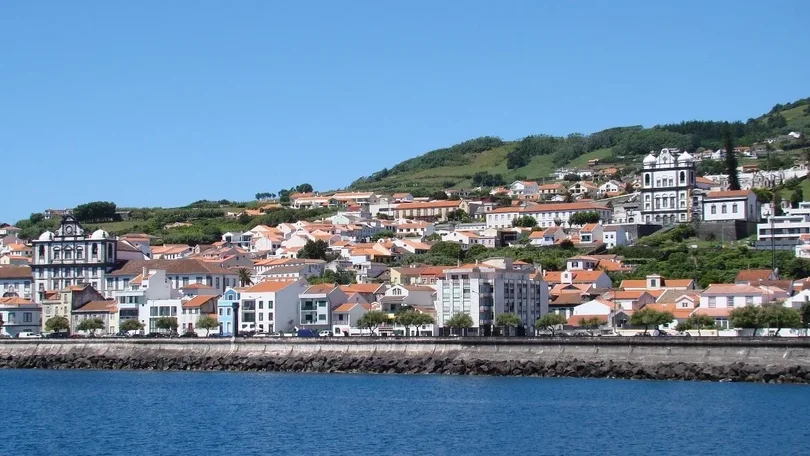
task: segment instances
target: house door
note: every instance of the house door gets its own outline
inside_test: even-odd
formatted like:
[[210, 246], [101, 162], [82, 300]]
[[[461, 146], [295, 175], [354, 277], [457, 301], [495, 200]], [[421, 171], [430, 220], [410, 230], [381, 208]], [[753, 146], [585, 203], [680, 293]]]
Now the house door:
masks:
[[193, 332], [193, 323], [188, 323], [187, 328], [187, 332]]

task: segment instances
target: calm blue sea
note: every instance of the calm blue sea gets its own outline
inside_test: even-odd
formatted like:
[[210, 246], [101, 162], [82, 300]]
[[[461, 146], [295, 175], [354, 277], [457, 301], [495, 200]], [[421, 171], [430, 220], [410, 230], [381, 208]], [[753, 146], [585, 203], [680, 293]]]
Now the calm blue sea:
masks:
[[441, 454], [466, 455], [604, 455], [810, 455], [810, 386], [611, 380], [367, 375], [127, 372], [101, 371], [7, 371], [0, 371], [0, 455], [126, 455], [133, 456], [216, 454], [249, 455], [281, 454], [302, 455], [420, 455]]

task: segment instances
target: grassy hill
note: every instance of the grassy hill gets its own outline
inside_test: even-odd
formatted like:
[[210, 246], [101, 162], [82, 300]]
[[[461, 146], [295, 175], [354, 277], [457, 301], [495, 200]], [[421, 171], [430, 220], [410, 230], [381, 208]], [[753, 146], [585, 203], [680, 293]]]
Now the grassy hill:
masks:
[[[403, 191], [419, 194], [427, 194], [438, 189], [449, 188], [471, 188], [480, 184], [480, 172], [497, 177], [484, 186], [500, 185], [524, 178], [542, 180], [547, 178], [558, 167], [586, 167], [589, 160], [598, 159], [604, 164], [616, 163], [632, 167], [638, 165], [642, 157], [651, 150], [657, 150], [664, 147], [674, 147], [694, 151], [700, 148], [722, 148], [727, 127], [725, 122], [703, 121], [687, 121], [679, 124], [659, 125], [649, 128], [638, 126], [612, 128], [588, 135], [570, 135], [564, 138], [541, 135], [529, 136], [517, 141], [506, 141], [492, 137], [476, 138], [454, 146], [429, 152], [355, 181], [349, 187], [356, 190]], [[728, 124], [735, 146], [744, 146], [796, 130], [810, 137], [810, 97], [792, 103], [775, 105], [771, 111], [755, 119]], [[810, 142], [784, 145], [794, 149], [810, 146]]]

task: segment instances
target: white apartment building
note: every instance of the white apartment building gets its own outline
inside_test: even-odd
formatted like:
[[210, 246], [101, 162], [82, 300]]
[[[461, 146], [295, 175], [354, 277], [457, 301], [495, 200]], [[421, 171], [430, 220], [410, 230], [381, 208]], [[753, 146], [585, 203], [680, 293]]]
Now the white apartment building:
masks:
[[509, 191], [510, 196], [516, 196], [523, 197], [535, 195], [538, 193], [539, 189], [537, 182], [533, 181], [515, 181], [509, 186], [510, 192]]
[[146, 333], [159, 331], [154, 327], [154, 321], [162, 316], [178, 317], [180, 308], [182, 304], [180, 300], [181, 293], [173, 288], [171, 283], [166, 276], [166, 271], [159, 269], [149, 269], [144, 267], [139, 275], [128, 281], [124, 289], [110, 292], [113, 299], [117, 302], [118, 314], [118, 324], [126, 320], [135, 319], [144, 324]]
[[504, 207], [496, 209], [486, 215], [487, 228], [503, 228], [512, 227], [513, 220], [526, 216], [530, 216], [536, 219], [540, 227], [551, 227], [557, 225], [568, 227], [571, 215], [582, 212], [595, 212], [599, 213], [601, 220], [608, 221], [613, 217], [611, 209], [596, 203], [585, 202], [581, 203], [535, 204], [523, 207]]
[[692, 192], [696, 184], [696, 175], [694, 159], [689, 153], [684, 152], [676, 156], [679, 150], [663, 148], [657, 156], [652, 152], [643, 159], [641, 198], [641, 209], [642, 223], [670, 225], [676, 223], [683, 223], [691, 220]]
[[238, 271], [225, 269], [213, 264], [197, 259], [178, 259], [176, 260], [155, 260], [129, 261], [120, 266], [106, 276], [104, 294], [108, 297], [112, 297], [115, 291], [122, 291], [127, 289], [129, 282], [142, 274], [144, 267], [148, 270], [163, 270], [166, 274], [166, 278], [174, 289], [178, 290], [187, 287], [192, 284], [201, 284], [215, 289], [219, 295], [223, 293], [227, 286], [238, 286]]
[[810, 234], [810, 202], [805, 201], [799, 203], [798, 208], [789, 208], [785, 209], [785, 215], [779, 216], [769, 216], [764, 223], [757, 224], [757, 236], [759, 241], [770, 241], [772, 237], [776, 240], [783, 240], [800, 241], [803, 234]]
[[437, 293], [436, 298], [437, 325], [444, 328], [448, 320], [456, 313], [464, 313], [470, 315], [474, 326], [467, 334], [489, 335], [496, 316], [502, 313], [515, 313], [528, 328], [534, 328], [534, 321], [548, 312], [548, 286], [542, 278], [533, 279], [531, 271], [515, 269], [510, 258], [497, 258], [474, 264], [469, 264], [446, 269], [443, 276], [436, 284]]
[[293, 281], [269, 281], [258, 283], [243, 291], [239, 295], [240, 299], [239, 320], [240, 331], [274, 332], [290, 332], [297, 323], [298, 317], [299, 296], [308, 286], [306, 280], [295, 280]]

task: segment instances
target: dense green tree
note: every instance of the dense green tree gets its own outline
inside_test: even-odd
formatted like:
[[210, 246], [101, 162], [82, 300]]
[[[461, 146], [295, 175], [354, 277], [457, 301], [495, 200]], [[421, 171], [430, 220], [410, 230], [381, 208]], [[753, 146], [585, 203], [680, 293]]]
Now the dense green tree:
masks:
[[214, 317], [209, 315], [201, 315], [197, 321], [196, 326], [198, 328], [206, 330], [206, 338], [212, 329], [219, 329], [219, 324], [218, 319]]
[[554, 313], [549, 313], [539, 318], [535, 323], [535, 327], [539, 329], [544, 328], [552, 332], [552, 336], [556, 334], [556, 330], [558, 326], [561, 326], [567, 323], [567, 319], [562, 315]]
[[492, 187], [506, 185], [506, 181], [502, 174], [491, 174], [485, 171], [481, 171], [474, 174], [472, 178], [472, 182], [473, 186]]
[[763, 327], [764, 323], [763, 312], [763, 308], [759, 306], [746, 306], [733, 309], [730, 314], [730, 322], [733, 327], [738, 328], [753, 329], [752, 335], [756, 336], [759, 328]]
[[76, 220], [83, 222], [94, 222], [111, 221], [115, 219], [116, 215], [116, 203], [99, 201], [78, 205], [73, 211], [73, 215]]
[[378, 310], [372, 310], [365, 313], [357, 322], [358, 327], [362, 328], [366, 328], [370, 330], [374, 335], [376, 332], [376, 328], [386, 323], [390, 322], [388, 314]]
[[775, 336], [778, 336], [782, 328], [799, 328], [802, 326], [801, 315], [796, 309], [785, 307], [780, 304], [771, 304], [763, 306], [761, 315], [763, 324], [770, 328], [776, 328]]
[[726, 123], [726, 131], [724, 135], [725, 160], [726, 168], [726, 172], [728, 176], [729, 190], [740, 190], [740, 185], [738, 169], [738, 163], [736, 153], [734, 150], [733, 138], [730, 126]]
[[594, 330], [598, 329], [600, 327], [605, 324], [605, 321], [599, 317], [586, 317], [578, 319], [578, 326], [589, 331], [592, 334]]
[[448, 200], [449, 198], [448, 194], [446, 192], [439, 190], [436, 191], [430, 194], [430, 199], [433, 200]]
[[248, 287], [253, 285], [252, 270], [247, 268], [239, 268], [237, 271], [238, 280], [241, 287]]
[[810, 327], [810, 302], [806, 302], [802, 304], [800, 310], [800, 314], [802, 323], [805, 328]]
[[387, 239], [394, 238], [397, 236], [396, 235], [393, 231], [389, 230], [384, 230], [374, 234], [370, 239], [371, 242], [375, 242], [381, 239]]
[[687, 320], [688, 325], [692, 328], [698, 330], [698, 336], [702, 336], [701, 331], [703, 329], [713, 329], [715, 326], [715, 321], [713, 317], [707, 315], [699, 314], [691, 314]]
[[455, 259], [457, 260], [463, 257], [461, 245], [455, 242], [440, 241], [435, 243], [430, 249], [430, 253], [442, 257]]
[[322, 276], [316, 276], [307, 278], [309, 284], [313, 285], [317, 284], [326, 283], [342, 285], [346, 285], [356, 283], [356, 275], [353, 271], [340, 269], [337, 272], [330, 269], [326, 269]]
[[515, 327], [520, 326], [523, 324], [521, 319], [516, 314], [512, 313], [501, 313], [496, 316], [495, 321], [495, 326], [506, 327], [513, 326]]
[[650, 327], [656, 328], [657, 327], [674, 321], [674, 317], [672, 313], [667, 311], [660, 311], [648, 308], [645, 307], [637, 311], [632, 314], [629, 323], [634, 326], [640, 326], [644, 327], [644, 334], [646, 334]]
[[313, 186], [308, 183], [304, 183], [299, 185], [296, 187], [296, 192], [301, 193], [309, 193], [313, 192]]
[[520, 217], [513, 220], [512, 225], [514, 227], [522, 227], [531, 228], [537, 226], [538, 224], [537, 220], [534, 217], [527, 215]]
[[446, 325], [447, 327], [456, 330], [457, 335], [460, 330], [470, 328], [474, 325], [472, 319], [469, 314], [459, 312], [459, 313], [454, 314], [451, 318], [447, 320]]
[[713, 175], [722, 174], [726, 172], [727, 167], [725, 163], [717, 160], [707, 159], [703, 160], [698, 164], [697, 171], [699, 175]]
[[79, 331], [86, 331], [91, 333], [89, 334], [94, 334], [96, 330], [100, 330], [104, 328], [104, 320], [97, 318], [89, 318], [83, 320], [77, 325], [76, 329]]
[[70, 325], [68, 319], [63, 316], [54, 316], [45, 321], [45, 330], [48, 332], [62, 332], [70, 330]]
[[307, 259], [315, 259], [326, 260], [329, 246], [325, 241], [319, 240], [314, 241], [308, 240], [306, 244], [298, 251], [298, 258]]
[[466, 223], [472, 221], [467, 212], [462, 209], [452, 210], [447, 212], [447, 220], [451, 222]]
[[405, 327], [407, 332], [411, 326], [414, 326], [413, 336], [419, 336], [419, 328], [424, 325], [434, 324], [434, 318], [430, 315], [411, 309], [398, 313], [396, 316], [397, 323]]
[[796, 207], [803, 201], [804, 201], [803, 191], [801, 187], [798, 187], [792, 191], [790, 200], [791, 202], [791, 206], [795, 208]]
[[155, 327], [159, 330], [163, 331], [167, 331], [170, 333], [175, 333], [178, 327], [178, 323], [177, 318], [173, 317], [167, 317], [159, 317], [155, 322]]
[[135, 319], [126, 319], [121, 322], [119, 326], [119, 331], [124, 333], [128, 333], [132, 331], [139, 331], [144, 328], [144, 324], [139, 321]]
[[573, 214], [569, 217], [569, 224], [574, 225], [583, 225], [591, 223], [598, 223], [601, 219], [599, 212], [595, 211], [586, 211], [582, 212], [578, 212]]
[[41, 213], [32, 213], [29, 218], [30, 223], [35, 225], [39, 223], [44, 220], [44, 215]]

